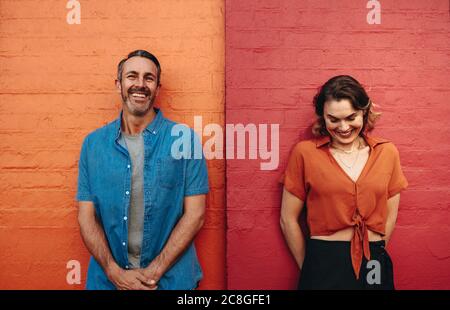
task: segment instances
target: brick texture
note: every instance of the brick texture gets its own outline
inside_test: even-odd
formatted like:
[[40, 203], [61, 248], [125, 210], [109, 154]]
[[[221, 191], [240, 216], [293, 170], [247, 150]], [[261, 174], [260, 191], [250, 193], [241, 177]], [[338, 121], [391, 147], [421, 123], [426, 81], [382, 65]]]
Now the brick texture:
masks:
[[[81, 1], [81, 25], [67, 25], [65, 1], [1, 0], [0, 6], [0, 187], [2, 194], [0, 205], [0, 289], [80, 289], [84, 285], [88, 254], [81, 241], [77, 224], [75, 196], [78, 154], [82, 139], [90, 131], [117, 117], [121, 103], [113, 84], [117, 62], [130, 51], [139, 48], [149, 49], [160, 57], [163, 68], [163, 88], [157, 103], [169, 118], [192, 125], [195, 115], [203, 115], [203, 123], [276, 123], [280, 124], [280, 165], [276, 171], [261, 171], [259, 160], [220, 160], [208, 161], [211, 190], [208, 199], [207, 221], [196, 241], [205, 276], [201, 289], [290, 289], [296, 286], [297, 270], [281, 235], [278, 223], [281, 189], [277, 181], [284, 168], [290, 148], [299, 140], [310, 137], [309, 127], [314, 117], [311, 102], [318, 86], [335, 74], [352, 74], [364, 84], [383, 115], [374, 134], [391, 139], [399, 148], [405, 173], [410, 183], [409, 189], [402, 194], [398, 223], [389, 248], [394, 261], [397, 289], [450, 289], [449, 211], [450, 203], [448, 141], [450, 137], [448, 100], [450, 89], [448, 84], [450, 47], [449, 28], [449, 3], [445, 0], [380, 0], [382, 7], [382, 25], [367, 25], [367, 1], [225, 0], [156, 0], [152, 1], [122, 0]], [[74, 259], [81, 261], [82, 285], [67, 285], [66, 280], [66, 263]], [[225, 79], [227, 93], [225, 110]]]
[[[224, 2], [220, 0], [157, 0], [153, 1], [115, 0], [81, 1], [81, 25], [69, 25], [66, 21], [66, 1], [1, 0], [0, 7], [0, 189], [3, 194], [0, 203], [0, 289], [79, 289], [84, 287], [88, 256], [79, 234], [75, 196], [78, 158], [82, 140], [87, 133], [116, 118], [122, 104], [114, 85], [117, 63], [129, 52], [136, 49], [148, 49], [158, 56], [162, 65], [162, 91], [157, 103], [169, 118], [193, 126], [193, 115], [201, 115], [209, 122], [223, 124], [224, 102]], [[208, 197], [208, 211], [205, 225], [196, 241], [205, 276], [200, 289], [225, 289], [225, 163], [221, 160], [208, 161], [211, 191]], [[66, 262], [74, 259], [81, 262], [82, 285], [67, 285], [66, 280]]]
[[309, 127], [314, 118], [312, 99], [318, 87], [332, 76], [340, 74], [350, 74], [362, 82], [383, 115], [373, 135], [388, 138], [398, 146], [405, 174], [410, 184], [409, 189], [402, 194], [398, 222], [389, 247], [395, 266], [395, 282], [398, 289], [450, 289], [450, 249], [448, 241], [450, 237], [450, 166], [448, 141], [450, 136], [448, 99], [450, 95], [448, 79], [450, 72], [449, 2], [445, 0], [415, 1], [381, 0], [381, 25], [369, 25], [366, 21], [367, 1], [342, 1], [250, 0], [246, 1], [226, 0], [226, 123], [280, 123], [280, 165], [276, 171], [261, 171], [256, 160], [227, 160], [227, 238], [228, 288], [233, 289], [292, 289], [296, 287], [298, 272], [282, 237], [278, 222], [282, 188], [276, 183], [285, 166], [290, 149], [297, 141], [311, 137]]

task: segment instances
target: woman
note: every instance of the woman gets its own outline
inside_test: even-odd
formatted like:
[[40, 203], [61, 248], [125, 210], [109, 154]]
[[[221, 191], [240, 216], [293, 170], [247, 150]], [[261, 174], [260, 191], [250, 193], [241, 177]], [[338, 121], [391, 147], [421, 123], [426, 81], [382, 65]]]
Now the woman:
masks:
[[[373, 110], [373, 105], [366, 92], [359, 82], [349, 76], [336, 76], [325, 83], [314, 98], [315, 111], [318, 119], [312, 130], [317, 139], [303, 141], [297, 144], [291, 153], [283, 179], [284, 184], [280, 223], [288, 245], [301, 271], [298, 289], [394, 289], [392, 262], [385, 248], [394, 229], [400, 197], [400, 191], [406, 188], [408, 184], [402, 172], [397, 149], [392, 143], [385, 139], [370, 137], [365, 134], [373, 128], [377, 115]], [[304, 205], [307, 209], [307, 222], [311, 237], [305, 241], [298, 220]]]

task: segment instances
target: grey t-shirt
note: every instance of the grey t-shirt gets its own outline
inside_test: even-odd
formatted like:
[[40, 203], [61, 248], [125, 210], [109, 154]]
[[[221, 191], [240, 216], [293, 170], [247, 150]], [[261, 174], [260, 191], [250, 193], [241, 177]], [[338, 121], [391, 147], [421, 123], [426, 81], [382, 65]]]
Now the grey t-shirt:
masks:
[[143, 194], [143, 177], [144, 155], [144, 142], [142, 134], [136, 135], [129, 135], [121, 132], [119, 143], [127, 149], [131, 158], [132, 177], [131, 182], [131, 198], [128, 216], [128, 257], [131, 268], [140, 268], [140, 262], [141, 248], [143, 236], [144, 211]]

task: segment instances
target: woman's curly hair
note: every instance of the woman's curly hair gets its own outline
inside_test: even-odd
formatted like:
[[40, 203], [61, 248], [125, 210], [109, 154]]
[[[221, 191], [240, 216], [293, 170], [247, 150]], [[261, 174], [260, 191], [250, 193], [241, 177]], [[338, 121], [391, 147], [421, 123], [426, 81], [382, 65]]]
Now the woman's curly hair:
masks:
[[313, 102], [317, 119], [313, 125], [312, 128], [313, 135], [316, 137], [330, 135], [326, 129], [324, 115], [324, 106], [327, 101], [332, 100], [336, 100], [347, 99], [351, 102], [354, 109], [363, 111], [363, 126], [361, 132], [362, 133], [370, 131], [374, 128], [375, 123], [381, 114], [374, 111], [375, 104], [371, 101], [362, 85], [357, 80], [350, 76], [346, 75], [340, 75], [332, 78], [323, 85], [315, 96]]

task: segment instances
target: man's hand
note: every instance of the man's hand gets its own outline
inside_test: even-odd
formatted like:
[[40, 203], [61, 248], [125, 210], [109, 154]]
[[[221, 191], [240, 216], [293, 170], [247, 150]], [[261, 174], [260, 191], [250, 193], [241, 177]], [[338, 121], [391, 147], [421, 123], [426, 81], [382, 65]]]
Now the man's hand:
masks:
[[162, 276], [160, 270], [158, 260], [158, 258], [157, 258], [151, 262], [146, 268], [142, 269], [141, 270], [142, 275], [147, 279], [148, 279], [147, 284], [151, 287], [157, 284]]
[[124, 270], [118, 266], [114, 266], [108, 273], [108, 277], [111, 282], [115, 285], [118, 290], [157, 290], [156, 281], [151, 281], [146, 278], [141, 270]]
[[184, 199], [184, 213], [173, 230], [166, 244], [160, 253], [152, 261], [147, 267], [141, 270], [144, 277], [148, 280], [147, 285], [152, 287], [158, 283], [163, 275], [170, 269], [173, 264], [192, 243], [195, 236], [202, 226], [204, 221], [205, 207], [206, 202], [205, 195], [200, 195], [186, 196]]

